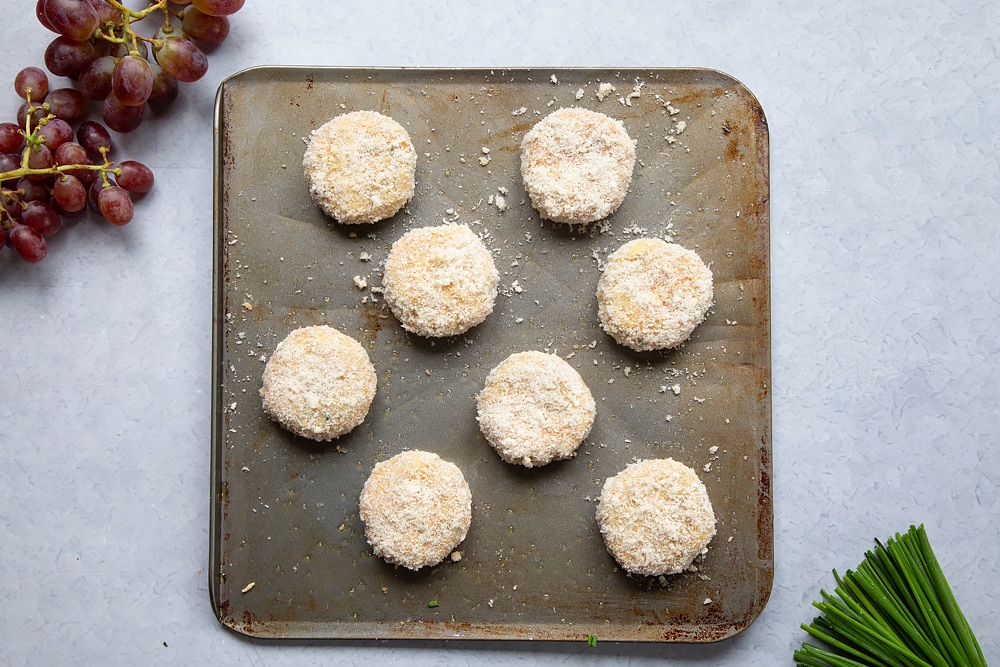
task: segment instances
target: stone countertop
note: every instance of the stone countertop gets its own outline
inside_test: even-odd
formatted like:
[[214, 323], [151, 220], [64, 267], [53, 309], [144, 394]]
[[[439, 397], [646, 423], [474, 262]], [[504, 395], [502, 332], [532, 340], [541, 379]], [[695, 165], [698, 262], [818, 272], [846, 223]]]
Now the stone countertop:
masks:
[[[873, 543], [922, 522], [990, 663], [1000, 661], [1000, 630], [988, 619], [1000, 603], [999, 400], [1000, 295], [995, 268], [1000, 258], [1000, 110], [993, 99], [1000, 84], [1000, 12], [990, 3], [966, 3], [960, 12], [936, 1], [899, 6], [855, 1], [813, 4], [711, 2], [694, 9], [655, 2], [580, 3], [343, 3], [321, 16], [307, 8], [251, 1], [235, 16], [229, 40], [209, 54], [210, 72], [201, 82], [183, 85], [178, 103], [117, 143], [122, 153], [152, 166], [157, 187], [138, 204], [135, 222], [121, 229], [83, 219], [51, 239], [49, 257], [32, 267], [0, 249], [0, 652], [4, 664], [327, 664], [563, 664], [651, 664], [665, 657], [679, 665], [790, 665], [820, 588], [833, 588], [832, 570], [854, 568]], [[477, 643], [344, 641], [318, 645], [251, 642], [216, 622], [208, 598], [212, 281], [212, 117], [216, 88], [227, 75], [255, 65], [483, 67], [704, 67], [727, 72], [752, 90], [767, 115], [770, 137], [775, 580], [769, 604], [756, 622], [733, 639], [710, 645]], [[50, 35], [19, 2], [3, 0], [0, 81], [6, 81], [6, 121], [18, 107], [11, 84], [19, 68], [39, 64]]]

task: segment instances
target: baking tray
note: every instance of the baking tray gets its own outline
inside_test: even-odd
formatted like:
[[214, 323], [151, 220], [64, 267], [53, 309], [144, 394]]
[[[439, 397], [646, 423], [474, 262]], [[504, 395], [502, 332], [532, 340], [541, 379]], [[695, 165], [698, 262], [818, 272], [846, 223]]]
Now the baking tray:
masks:
[[[768, 132], [764, 114], [749, 90], [728, 75], [704, 69], [370, 69], [263, 67], [238, 73], [222, 83], [217, 98], [216, 134], [210, 582], [211, 601], [220, 622], [240, 633], [260, 638], [414, 638], [495, 639], [710, 642], [740, 633], [760, 614], [770, 593], [773, 570], [771, 463]], [[603, 482], [636, 459], [669, 456], [694, 467], [705, 482], [718, 519], [718, 533], [695, 570], [664, 578], [628, 577], [605, 550], [593, 513]], [[638, 144], [635, 173], [628, 196], [612, 217], [583, 229], [541, 220], [528, 202], [519, 177], [519, 142], [534, 123], [561, 106], [584, 106], [620, 119]], [[465, 222], [484, 239], [502, 275], [497, 307], [485, 323], [454, 339], [431, 341], [403, 332], [380, 298], [381, 267], [391, 243], [409, 228]], [[375, 463], [415, 447], [435, 452], [462, 468], [473, 493], [473, 521], [459, 560], [416, 572], [393, 567], [371, 554], [356, 508], [361, 487]], [[597, 400], [597, 422], [575, 458], [531, 470], [503, 463], [478, 432], [474, 398], [491, 368], [512, 352], [530, 349], [557, 353], [578, 369]], [[618, 245], [644, 234], [664, 237], [697, 250], [715, 272], [715, 305], [686, 345], [669, 352], [635, 353], [616, 344], [597, 325], [595, 288], [603, 262]], [[365, 424], [330, 444], [315, 443], [285, 432], [263, 414], [258, 393], [264, 363], [277, 342], [293, 328], [327, 322], [364, 344], [378, 370], [378, 391]], [[310, 131], [339, 113], [362, 109], [381, 110], [407, 127], [418, 153], [416, 197], [394, 218], [369, 226], [339, 226], [310, 201], [300, 160]]]

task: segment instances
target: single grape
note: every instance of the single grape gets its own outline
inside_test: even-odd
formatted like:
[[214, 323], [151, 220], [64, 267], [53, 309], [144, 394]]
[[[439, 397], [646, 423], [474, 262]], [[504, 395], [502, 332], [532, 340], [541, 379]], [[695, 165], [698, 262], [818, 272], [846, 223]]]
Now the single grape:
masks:
[[208, 58], [191, 40], [181, 37], [168, 37], [161, 40], [159, 48], [154, 48], [154, 55], [156, 60], [165, 72], [179, 81], [186, 82], [192, 82], [198, 80], [208, 71]]
[[61, 229], [62, 221], [57, 211], [49, 203], [42, 201], [30, 201], [26, 205], [22, 214], [22, 219], [23, 223], [34, 229], [46, 237], [51, 236]]
[[227, 16], [235, 13], [241, 9], [245, 3], [245, 0], [193, 0], [192, 4], [200, 11], [206, 14], [214, 16]]
[[49, 120], [39, 128], [38, 133], [45, 138], [45, 143], [51, 151], [57, 150], [60, 146], [73, 138], [73, 129], [71, 125], [60, 118], [54, 118]]
[[49, 106], [49, 113], [67, 122], [72, 123], [82, 117], [86, 109], [86, 100], [82, 94], [74, 88], [62, 88], [51, 91], [43, 101]]
[[104, 0], [87, 0], [95, 10], [98, 18], [98, 27], [104, 29], [110, 26], [116, 27], [120, 26], [124, 23], [124, 19], [120, 11]]
[[0, 249], [1, 251], [6, 242], [7, 233], [4, 227], [0, 226]]
[[114, 57], [106, 55], [94, 59], [80, 74], [76, 83], [76, 87], [86, 99], [94, 101], [104, 100], [112, 90], [112, 74], [116, 61]]
[[118, 226], [124, 225], [131, 221], [134, 210], [133, 204], [127, 191], [117, 186], [103, 188], [98, 196], [98, 204], [101, 214], [112, 224]]
[[[23, 211], [23, 203], [20, 195], [15, 192], [7, 191], [0, 194], [0, 208], [8, 217], [16, 219], [20, 219]], [[0, 218], [5, 217], [0, 215]]]
[[121, 103], [112, 92], [104, 101], [102, 111], [102, 117], [105, 123], [110, 129], [120, 133], [130, 133], [140, 126], [145, 115], [147, 108], [145, 104], [132, 106]]
[[30, 226], [23, 224], [18, 224], [9, 230], [9, 243], [22, 258], [30, 263], [36, 263], [45, 257], [47, 253], [47, 244], [42, 234]]
[[57, 32], [45, 15], [45, 7], [47, 0], [37, 0], [35, 9], [36, 17], [45, 28], [53, 32]]
[[49, 84], [47, 75], [42, 69], [35, 67], [26, 67], [18, 72], [15, 77], [14, 86], [17, 95], [22, 98], [26, 98], [30, 88], [32, 100], [42, 100], [48, 92], [48, 88]]
[[145, 105], [152, 91], [153, 79], [153, 74], [146, 60], [138, 56], [128, 55], [118, 60], [113, 69], [112, 76], [112, 94], [123, 104], [129, 106]]
[[59, 36], [49, 44], [44, 53], [44, 62], [49, 72], [57, 76], [63, 76], [73, 79], [77, 78], [82, 71], [95, 58], [95, 50], [93, 44], [89, 41], [76, 41], [63, 36]]
[[146, 193], [153, 187], [154, 181], [154, 176], [152, 171], [145, 165], [139, 162], [132, 160], [126, 160], [121, 162], [117, 165], [121, 172], [116, 179], [119, 185], [126, 190], [133, 193]]
[[[16, 114], [16, 122], [19, 127], [24, 128], [27, 119], [29, 106], [29, 102], [24, 102], [19, 107]], [[32, 114], [32, 129], [37, 125], [38, 121], [46, 115], [45, 110], [37, 106]]]
[[50, 194], [48, 187], [44, 181], [33, 181], [25, 176], [18, 180], [16, 189], [21, 192], [20, 197], [22, 202], [41, 201], [48, 201]]
[[21, 156], [13, 153], [0, 153], [0, 173], [4, 173], [12, 171], [19, 168], [21, 164]]
[[[87, 150], [79, 143], [72, 141], [67, 141], [58, 147], [55, 152], [54, 157], [56, 164], [60, 166], [77, 165], [86, 165], [91, 164]], [[64, 172], [79, 177], [81, 172], [89, 170], [71, 170]]]
[[112, 142], [110, 134], [104, 126], [95, 121], [88, 120], [81, 123], [77, 129], [77, 140], [93, 158], [100, 160], [103, 164], [101, 153], [102, 147], [109, 156], [112, 149]]
[[45, 15], [55, 32], [72, 40], [87, 40], [92, 36], [98, 25], [98, 15], [93, 6], [85, 0], [45, 0], [44, 9]]
[[21, 133], [22, 127], [10, 122], [0, 123], [0, 153], [12, 153], [20, 151], [23, 147], [24, 143]]
[[64, 174], [56, 179], [53, 188], [53, 200], [58, 207], [66, 212], [73, 213], [83, 210], [87, 204], [87, 193], [85, 188], [81, 182], [75, 176]]
[[[100, 209], [98, 203], [99, 196], [104, 188], [104, 183], [102, 178], [96, 178], [88, 188], [88, 208], [96, 214], [100, 215]], [[109, 186], [113, 185], [113, 181], [109, 177]]]
[[192, 40], [207, 45], [217, 45], [223, 42], [230, 32], [230, 22], [226, 16], [211, 16], [200, 11], [197, 7], [189, 6], [184, 11], [182, 19], [182, 29]]
[[148, 102], [149, 107], [155, 111], [160, 111], [166, 108], [176, 100], [179, 94], [179, 85], [176, 79], [169, 75], [155, 62], [150, 62], [150, 67], [153, 74], [153, 87]]
[[[54, 156], [48, 147], [44, 144], [39, 144], [29, 148], [28, 167], [32, 169], [50, 169], [54, 164]], [[47, 179], [51, 175], [45, 174], [29, 174], [28, 178], [38, 181]]]

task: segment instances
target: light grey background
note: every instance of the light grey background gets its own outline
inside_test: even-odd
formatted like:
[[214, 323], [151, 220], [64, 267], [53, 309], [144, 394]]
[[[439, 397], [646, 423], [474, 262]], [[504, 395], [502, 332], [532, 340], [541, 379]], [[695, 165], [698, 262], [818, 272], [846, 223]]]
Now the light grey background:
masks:
[[[252, 0], [234, 19], [231, 39], [212, 53], [206, 79], [183, 86], [178, 104], [119, 142], [121, 154], [148, 162], [157, 174], [157, 188], [138, 205], [135, 222], [120, 229], [84, 220], [52, 238], [48, 258], [32, 267], [0, 249], [0, 664], [12, 665], [91, 664], [261, 665], [346, 664], [653, 664], [666, 657], [679, 665], [790, 665], [820, 587], [833, 587], [831, 570], [853, 568], [873, 542], [922, 522], [989, 661], [1000, 661], [1000, 630], [992, 619], [1000, 603], [998, 407], [1000, 210], [1000, 106], [1000, 10], [989, 2], [700, 2], [688, 6], [650, 2], [398, 2], [283, 3]], [[530, 645], [514, 643], [266, 644], [247, 641], [216, 624], [207, 596], [209, 490], [212, 191], [212, 111], [218, 82], [242, 68], [265, 64], [371, 66], [704, 67], [722, 70], [747, 84], [767, 113], [771, 141], [775, 578], [771, 601], [757, 622], [733, 640], [711, 645]], [[40, 63], [50, 35], [35, 21], [32, 2], [0, 1], [0, 108], [11, 121], [18, 104], [11, 83], [19, 68]]]

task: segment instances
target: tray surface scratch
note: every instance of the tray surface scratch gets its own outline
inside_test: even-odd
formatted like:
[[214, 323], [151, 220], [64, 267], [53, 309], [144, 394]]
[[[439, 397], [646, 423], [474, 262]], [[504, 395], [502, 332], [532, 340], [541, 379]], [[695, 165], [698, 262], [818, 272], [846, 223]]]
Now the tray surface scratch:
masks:
[[[768, 132], [763, 112], [747, 88], [723, 73], [698, 69], [481, 69], [455, 70], [264, 67], [244, 71], [222, 82], [217, 99], [213, 354], [212, 498], [209, 589], [219, 622], [241, 633], [261, 638], [496, 639], [709, 642], [729, 638], [753, 623], [767, 602], [773, 577]], [[718, 533], [695, 570], [661, 579], [626, 576], [605, 549], [593, 514], [603, 482], [634, 460], [669, 456], [694, 468], [705, 482], [718, 520]], [[549, 112], [565, 106], [583, 106], [620, 119], [637, 143], [637, 162], [629, 194], [614, 215], [583, 230], [542, 220], [529, 204], [519, 176], [519, 144], [526, 131]], [[356, 508], [360, 489], [374, 465], [405, 449], [431, 450], [460, 466], [473, 492], [473, 522], [459, 560], [414, 572], [389, 566], [370, 552]], [[391, 243], [409, 229], [450, 222], [467, 224], [485, 241], [502, 276], [494, 314], [464, 336], [433, 342], [405, 333], [380, 298], [381, 268]], [[558, 353], [580, 372], [597, 400], [597, 420], [575, 458], [531, 470], [503, 463], [483, 439], [475, 419], [475, 397], [490, 369], [512, 352], [534, 349]], [[599, 329], [595, 291], [602, 264], [619, 245], [642, 236], [659, 236], [696, 250], [714, 271], [715, 304], [687, 343], [673, 351], [641, 354], [624, 349]], [[282, 430], [262, 413], [258, 391], [264, 364], [277, 342], [296, 327], [327, 323], [364, 344], [378, 372], [378, 392], [365, 424], [330, 444], [313, 443]], [[373, 225], [341, 226], [328, 219], [310, 199], [300, 164], [309, 132], [339, 113], [362, 109], [382, 111], [406, 127], [419, 153], [414, 199], [397, 216]]]

